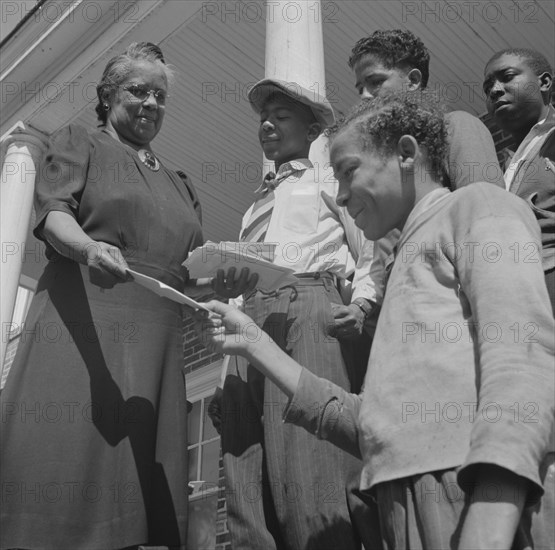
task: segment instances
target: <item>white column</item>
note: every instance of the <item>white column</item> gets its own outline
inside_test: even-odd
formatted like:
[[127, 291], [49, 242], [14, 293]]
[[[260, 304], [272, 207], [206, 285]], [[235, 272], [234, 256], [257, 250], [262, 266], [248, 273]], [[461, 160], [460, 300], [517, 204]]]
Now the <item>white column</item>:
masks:
[[276, 78], [288, 81], [294, 81], [309, 89], [314, 89], [324, 95], [325, 77], [325, 72], [320, 0], [298, 0], [293, 2], [289, 0], [271, 0], [267, 3], [265, 72], [266, 78]]
[[[265, 77], [294, 82], [325, 97], [325, 72], [321, 4], [320, 0], [271, 0], [266, 3], [266, 32]], [[322, 136], [311, 147], [310, 157], [314, 164], [328, 162], [328, 155], [325, 149], [327, 139]], [[265, 169], [272, 168], [265, 159]]]
[[7, 341], [7, 324], [11, 322], [21, 271], [27, 235], [32, 212], [34, 188], [37, 164], [46, 145], [46, 137], [26, 127], [19, 122], [14, 129], [7, 134], [1, 145], [5, 155], [3, 159], [0, 183], [1, 247], [2, 259], [0, 263], [0, 316], [2, 340], [1, 344], [0, 373], [3, 367]]

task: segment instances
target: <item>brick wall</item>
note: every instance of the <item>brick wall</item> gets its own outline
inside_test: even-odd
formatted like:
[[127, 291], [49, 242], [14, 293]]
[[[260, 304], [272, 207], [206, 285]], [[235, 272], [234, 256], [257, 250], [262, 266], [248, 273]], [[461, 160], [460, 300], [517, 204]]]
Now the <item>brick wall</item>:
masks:
[[[209, 353], [200, 342], [194, 330], [194, 321], [189, 315], [184, 314], [183, 327], [185, 371], [186, 374], [196, 371], [221, 359], [221, 355]], [[227, 522], [227, 511], [225, 497], [225, 479], [223, 469], [223, 461], [220, 452], [219, 469], [218, 494], [216, 528], [216, 546], [214, 550], [232, 550]]]
[[501, 153], [504, 148], [510, 145], [512, 140], [510, 135], [503, 132], [495, 122], [493, 118], [487, 113], [479, 116], [482, 121], [490, 131], [492, 135], [495, 145], [499, 161], [503, 168], [503, 156]]
[[220, 464], [219, 487], [217, 510], [216, 541], [216, 550], [232, 550], [230, 541], [230, 537], [227, 522], [227, 510], [225, 496], [225, 480], [223, 472], [223, 461], [220, 454]]
[[185, 364], [185, 373], [188, 374], [221, 359], [222, 355], [209, 353], [204, 346], [200, 342], [194, 329], [194, 320], [186, 313], [183, 322], [183, 344]]

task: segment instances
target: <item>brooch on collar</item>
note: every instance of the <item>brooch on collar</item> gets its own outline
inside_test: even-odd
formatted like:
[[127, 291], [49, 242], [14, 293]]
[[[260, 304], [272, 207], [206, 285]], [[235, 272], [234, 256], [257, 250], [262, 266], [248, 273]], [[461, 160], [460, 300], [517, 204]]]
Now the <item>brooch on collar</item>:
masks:
[[156, 156], [150, 151], [141, 148], [138, 152], [139, 159], [146, 167], [153, 171], [158, 171], [160, 168], [160, 164]]

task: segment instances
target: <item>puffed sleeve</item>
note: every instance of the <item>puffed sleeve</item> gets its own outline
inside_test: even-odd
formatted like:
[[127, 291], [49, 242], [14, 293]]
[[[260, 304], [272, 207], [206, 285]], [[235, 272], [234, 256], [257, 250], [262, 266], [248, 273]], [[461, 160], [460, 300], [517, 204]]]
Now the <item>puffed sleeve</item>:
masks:
[[189, 177], [182, 171], [176, 171], [182, 180], [189, 194], [191, 199], [196, 213], [200, 223], [202, 224], [202, 211], [201, 206], [196, 190], [193, 185]]
[[67, 213], [77, 219], [81, 197], [86, 182], [90, 161], [90, 143], [87, 130], [75, 125], [71, 125], [61, 129], [52, 136], [38, 172], [35, 190], [35, 198], [36, 222], [34, 230], [35, 236], [43, 241], [42, 230], [47, 214], [52, 211], [59, 211]]

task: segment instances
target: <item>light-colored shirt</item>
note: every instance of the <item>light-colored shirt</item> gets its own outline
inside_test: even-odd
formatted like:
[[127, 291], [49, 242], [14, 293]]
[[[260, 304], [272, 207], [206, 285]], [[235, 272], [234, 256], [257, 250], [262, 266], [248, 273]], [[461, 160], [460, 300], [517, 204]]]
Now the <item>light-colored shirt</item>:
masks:
[[[376, 302], [376, 285], [370, 275], [370, 266], [373, 255], [373, 244], [365, 238], [361, 230], [357, 228], [345, 209], [338, 206], [335, 201], [338, 190], [338, 183], [330, 166], [314, 165], [309, 159], [298, 159], [280, 166], [276, 176], [292, 168], [298, 170], [295, 174], [283, 180], [275, 190], [275, 203], [266, 235], [265, 242], [276, 243], [275, 256], [273, 262], [277, 265], [293, 269], [295, 273], [304, 273], [326, 271], [334, 274], [340, 279], [345, 279], [353, 275], [352, 292], [351, 300], [360, 297]], [[244, 215], [240, 233], [251, 219], [252, 205]]]
[[534, 125], [514, 153], [508, 149], [505, 149], [510, 156], [510, 159], [504, 175], [506, 189], [509, 190], [520, 164], [529, 157], [534, 149], [539, 145], [544, 142], [548, 135], [555, 130], [553, 123], [555, 116], [555, 109], [551, 104], [546, 115], [541, 121]]
[[[440, 188], [430, 193], [414, 207], [401, 233], [373, 343], [363, 393], [357, 397], [303, 369], [300, 383], [284, 417], [364, 459], [360, 488], [367, 489], [376, 484], [413, 475], [461, 466], [459, 481], [472, 482], [476, 464], [489, 463], [503, 467], [531, 481], [534, 498], [540, 494], [539, 464], [552, 444], [555, 392], [555, 327], [541, 266], [540, 237], [536, 220], [524, 201], [488, 183], [477, 183], [452, 193]], [[535, 246], [536, 255], [529, 255], [531, 245]]]

